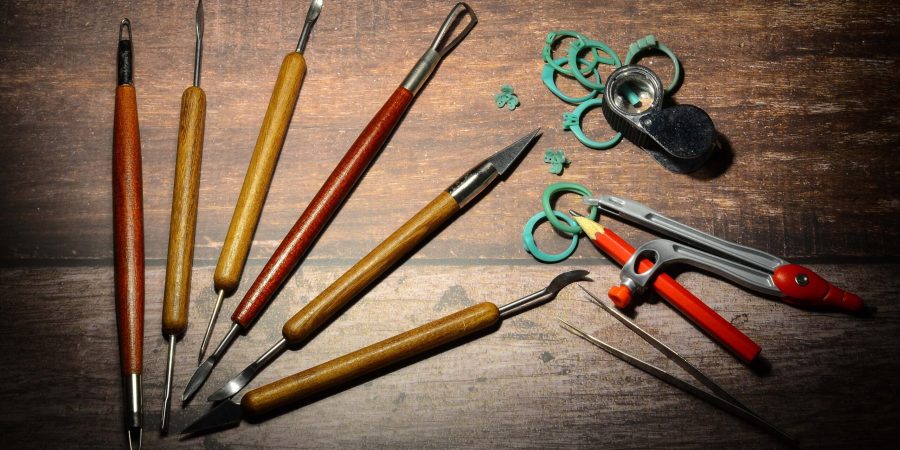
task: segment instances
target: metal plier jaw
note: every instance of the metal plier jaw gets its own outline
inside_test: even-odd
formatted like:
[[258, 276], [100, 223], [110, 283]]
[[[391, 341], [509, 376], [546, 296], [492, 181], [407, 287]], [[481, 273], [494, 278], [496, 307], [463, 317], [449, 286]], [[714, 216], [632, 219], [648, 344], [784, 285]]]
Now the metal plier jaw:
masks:
[[[861, 297], [836, 287], [808, 268], [787, 262], [782, 259], [758, 250], [721, 239], [687, 226], [664, 216], [640, 203], [619, 197], [606, 195], [599, 197], [586, 197], [582, 200], [585, 204], [598, 206], [604, 211], [684, 243], [661, 239], [650, 241], [638, 248], [623, 267], [620, 275], [623, 283], [610, 289], [609, 296], [619, 308], [629, 305], [633, 293], [641, 294], [659, 272], [670, 264], [683, 263], [715, 273], [746, 288], [765, 295], [778, 297], [787, 303], [809, 307], [827, 307], [857, 312], [865, 309]], [[652, 268], [639, 273], [636, 268], [643, 259], [653, 262]]]

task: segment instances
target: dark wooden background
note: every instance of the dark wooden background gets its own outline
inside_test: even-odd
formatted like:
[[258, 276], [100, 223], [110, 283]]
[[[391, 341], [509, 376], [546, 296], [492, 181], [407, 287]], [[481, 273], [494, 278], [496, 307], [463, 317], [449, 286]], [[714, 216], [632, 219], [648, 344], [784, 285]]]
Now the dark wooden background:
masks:
[[[895, 2], [657, 2], [471, 1], [480, 23], [436, 72], [377, 161], [261, 321], [231, 349], [193, 404], [174, 407], [173, 431], [205, 412], [204, 398], [278, 338], [281, 323], [474, 163], [538, 125], [545, 135], [515, 171], [361, 299], [302, 351], [286, 354], [252, 383], [258, 386], [480, 301], [505, 302], [538, 289], [558, 272], [579, 267], [595, 272], [591, 289], [601, 294], [617, 279], [617, 268], [585, 242], [565, 264], [543, 265], [521, 250], [521, 229], [548, 183], [564, 180], [584, 183], [596, 192], [632, 197], [692, 226], [808, 265], [880, 309], [873, 319], [802, 310], [758, 296], [703, 274], [685, 273], [680, 280], [760, 344], [772, 371], [760, 375], [745, 367], [661, 302], [639, 305], [635, 320], [678, 350], [758, 412], [812, 447], [889, 447], [900, 439], [900, 323], [900, 233], [898, 81], [900, 22]], [[125, 446], [113, 302], [111, 152], [117, 22], [127, 15], [132, 20], [143, 153], [147, 280], [144, 392], [146, 447], [267, 448], [298, 447], [778, 447], [776, 439], [626, 365], [559, 329], [559, 316], [667, 369], [683, 373], [570, 288], [553, 303], [506, 321], [497, 331], [271, 420], [188, 440], [157, 434], [166, 348], [159, 329], [180, 93], [192, 81], [194, 2], [185, 1], [7, 1], [0, 5], [0, 293], [0, 435], [6, 448], [111, 448]], [[309, 70], [236, 298], [242, 294], [348, 146], [425, 50], [452, 2], [327, 0], [306, 52]], [[732, 148], [715, 172], [695, 177], [670, 174], [628, 142], [606, 152], [590, 151], [561, 129], [562, 113], [571, 110], [540, 83], [541, 50], [547, 31], [575, 29], [624, 53], [629, 43], [652, 32], [680, 55], [687, 75], [676, 100], [706, 109]], [[249, 1], [207, 3], [202, 82], [208, 105], [189, 331], [178, 347], [174, 389], [180, 393], [196, 365], [196, 353], [214, 300], [210, 280], [282, 55], [295, 46], [308, 3], [300, 0]], [[541, 158], [547, 148], [563, 148], [573, 162], [562, 177], [551, 176]], [[523, 104], [514, 112], [496, 109], [492, 98], [502, 84], [514, 85]], [[605, 217], [602, 221], [636, 244], [649, 235]], [[586, 119], [589, 135], [610, 136], [598, 111]], [[542, 226], [537, 240], [552, 251], [567, 244]], [[220, 340], [237, 298], [228, 299], [213, 340]], [[643, 61], [671, 74], [663, 58]]]

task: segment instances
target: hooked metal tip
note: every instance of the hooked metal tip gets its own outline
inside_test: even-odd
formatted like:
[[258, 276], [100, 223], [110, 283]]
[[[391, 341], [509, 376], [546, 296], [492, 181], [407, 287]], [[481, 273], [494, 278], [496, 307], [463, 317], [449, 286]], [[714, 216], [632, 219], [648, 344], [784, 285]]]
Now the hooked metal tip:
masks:
[[320, 13], [323, 6], [323, 0], [312, 0], [304, 24], [296, 49], [296, 52], [302, 54], [304, 51], [313, 27]]
[[[477, 23], [477, 17], [471, 7], [464, 2], [460, 2], [455, 5], [443, 23], [431, 44], [430, 49], [443, 56], [461, 42]], [[460, 19], [465, 16], [469, 16], [470, 19], [468, 23], [453, 40], [447, 42], [452, 32], [458, 24]]]
[[584, 270], [575, 270], [563, 273], [554, 278], [545, 288], [509, 303], [499, 307], [500, 317], [504, 319], [514, 314], [537, 304], [549, 301], [555, 298], [561, 289], [574, 282], [584, 280], [590, 280], [587, 276], [591, 272]]
[[128, 18], [123, 18], [123, 19], [120, 23], [119, 36], [119, 40], [122, 41], [123, 39], [123, 34], [122, 32], [124, 28], [127, 28], [128, 32], [128, 39], [126, 40], [132, 40], [132, 35], [130, 21]]

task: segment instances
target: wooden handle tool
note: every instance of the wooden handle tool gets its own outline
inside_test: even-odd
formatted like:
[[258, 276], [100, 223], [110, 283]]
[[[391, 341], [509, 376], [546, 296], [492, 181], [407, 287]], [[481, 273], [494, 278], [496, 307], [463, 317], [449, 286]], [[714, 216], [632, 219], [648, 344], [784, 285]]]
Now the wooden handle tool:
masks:
[[361, 293], [360, 292], [385, 273], [426, 239], [444, 223], [510, 167], [524, 152], [539, 134], [540, 130], [536, 129], [471, 169], [352, 267], [285, 323], [282, 330], [283, 338], [247, 368], [208, 399], [216, 401], [231, 397], [241, 389], [269, 363], [279, 355], [290, 345], [300, 345]]
[[175, 174], [162, 318], [162, 330], [169, 342], [164, 399], [161, 415], [160, 429], [165, 434], [168, 430], [176, 339], [186, 331], [187, 325], [193, 253], [194, 249], [206, 107], [206, 95], [200, 87], [200, 67], [202, 51], [203, 21], [202, 0], [199, 0], [195, 16], [196, 35], [194, 77], [193, 85], [186, 88], [182, 96], [181, 103]]
[[[132, 75], [133, 59], [130, 21], [126, 18], [120, 23], [117, 67], [118, 83], [115, 94], [113, 150], [114, 263], [115, 295], [120, 351], [121, 371], [123, 379], [125, 414], [128, 441], [131, 448], [140, 447], [142, 431], [142, 395], [141, 382], [143, 351], [144, 291], [144, 259], [141, 149], [136, 96]], [[127, 28], [128, 34], [127, 38], [122, 35]]]
[[557, 275], [545, 288], [500, 307], [490, 302], [480, 303], [390, 338], [248, 392], [243, 398], [239, 405], [231, 401], [224, 402], [186, 428], [182, 433], [191, 434], [238, 424], [245, 417], [259, 416], [279, 410], [331, 389], [341, 386], [378, 370], [398, 363], [481, 331], [512, 315], [539, 304], [552, 300], [562, 288], [576, 281], [584, 280], [589, 272], [582, 270], [576, 270]]
[[[225, 295], [232, 292], [237, 288], [275, 169], [298, 98], [307, 67], [303, 52], [310, 33], [322, 7], [323, 0], [312, 0], [297, 48], [286, 55], [283, 59], [242, 187], [214, 273], [214, 289], [217, 293], [217, 298], [199, 353], [198, 362], [202, 362]], [[185, 401], [191, 395], [184, 395]]]

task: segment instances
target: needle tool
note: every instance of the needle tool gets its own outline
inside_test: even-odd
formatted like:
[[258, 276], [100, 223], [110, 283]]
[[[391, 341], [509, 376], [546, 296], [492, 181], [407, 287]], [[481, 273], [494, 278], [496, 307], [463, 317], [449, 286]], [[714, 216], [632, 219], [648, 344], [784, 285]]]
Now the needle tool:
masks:
[[563, 328], [625, 362], [665, 382], [769, 432], [794, 446], [798, 445], [796, 439], [759, 416], [730, 394], [723, 388], [669, 347], [644, 330], [620, 312], [606, 304], [583, 287], [579, 286], [590, 298], [592, 302], [611, 315], [683, 369], [695, 379], [713, 391], [713, 395], [666, 371], [618, 349], [590, 335], [566, 321], [558, 318]]
[[[216, 351], [197, 373], [198, 388], [212, 368], [239, 334], [249, 329], [293, 272], [356, 184], [384, 145], [409, 108], [416, 93], [420, 90], [443, 57], [462, 41], [477, 21], [473, 11], [463, 3], [459, 3], [450, 12], [427, 51], [362, 132], [346, 153], [280, 244], [232, 314], [232, 328]], [[453, 28], [465, 15], [469, 16], [468, 25], [453, 39]]]
[[[745, 363], [751, 363], [760, 355], [761, 347], [727, 320], [717, 313], [691, 292], [666, 273], [661, 273], [652, 281], [652, 289], [663, 299]], [[635, 248], [609, 228], [585, 217], [570, 209], [569, 212], [591, 242], [617, 263], [622, 266], [635, 254]], [[648, 271], [654, 264], [644, 258], [639, 264], [639, 270]]]
[[[199, 351], [198, 364], [202, 362], [225, 295], [232, 292], [237, 288], [249, 251], [262, 209], [298, 98], [307, 67], [303, 53], [313, 27], [322, 9], [323, 0], [312, 0], [296, 49], [284, 57], [260, 131], [214, 274], [214, 289], [218, 295]], [[235, 332], [233, 328], [226, 338], [227, 343], [233, 340]], [[190, 396], [185, 394], [182, 401], [187, 401]]]
[[[603, 211], [679, 241], [679, 243], [663, 239], [652, 240], [639, 247], [623, 266], [621, 274], [622, 285], [611, 288], [608, 295], [620, 307], [627, 306], [633, 293], [641, 293], [658, 271], [671, 264], [682, 263], [691, 265], [713, 272], [751, 290], [780, 299], [784, 302], [800, 306], [838, 309], [855, 313], [869, 312], [860, 297], [836, 287], [808, 268], [795, 264], [791, 264], [782, 259], [758, 250], [727, 241], [695, 229], [671, 219], [635, 201], [619, 197], [606, 195], [599, 197], [583, 197], [584, 204], [599, 206]], [[635, 265], [646, 258], [654, 262], [650, 269], [639, 273]]]
[[221, 403], [183, 430], [181, 434], [197, 434], [238, 425], [243, 418], [256, 417], [294, 405], [312, 396], [356, 380], [375, 371], [395, 364], [486, 329], [511, 316], [527, 309], [554, 299], [563, 288], [572, 283], [587, 279], [588, 271], [574, 270], [557, 275], [545, 288], [500, 307], [490, 302], [482, 302], [424, 325], [248, 392], [238, 404], [230, 400]]
[[209, 397], [210, 402], [229, 398], [238, 392], [268, 364], [290, 346], [297, 347], [307, 339], [361, 292], [438, 229], [500, 176], [507, 172], [514, 163], [531, 145], [540, 134], [540, 129], [536, 129], [473, 168], [461, 177], [322, 292], [285, 323], [282, 330], [283, 338], [219, 390]]
[[196, 37], [194, 61], [193, 85], [186, 88], [182, 96], [173, 195], [162, 318], [162, 330], [168, 341], [168, 353], [163, 406], [161, 412], [160, 430], [166, 434], [169, 425], [176, 339], [183, 335], [187, 327], [193, 252], [194, 248], [206, 107], [206, 96], [200, 85], [200, 72], [204, 24], [202, 0], [199, 0], [195, 15], [195, 31]]
[[144, 257], [141, 148], [135, 88], [133, 82], [133, 56], [131, 23], [126, 17], [120, 23], [117, 56], [117, 86], [115, 94], [113, 157], [114, 257], [115, 296], [121, 369], [124, 393], [124, 409], [129, 449], [141, 448], [143, 414], [141, 381], [143, 354], [144, 294]]

